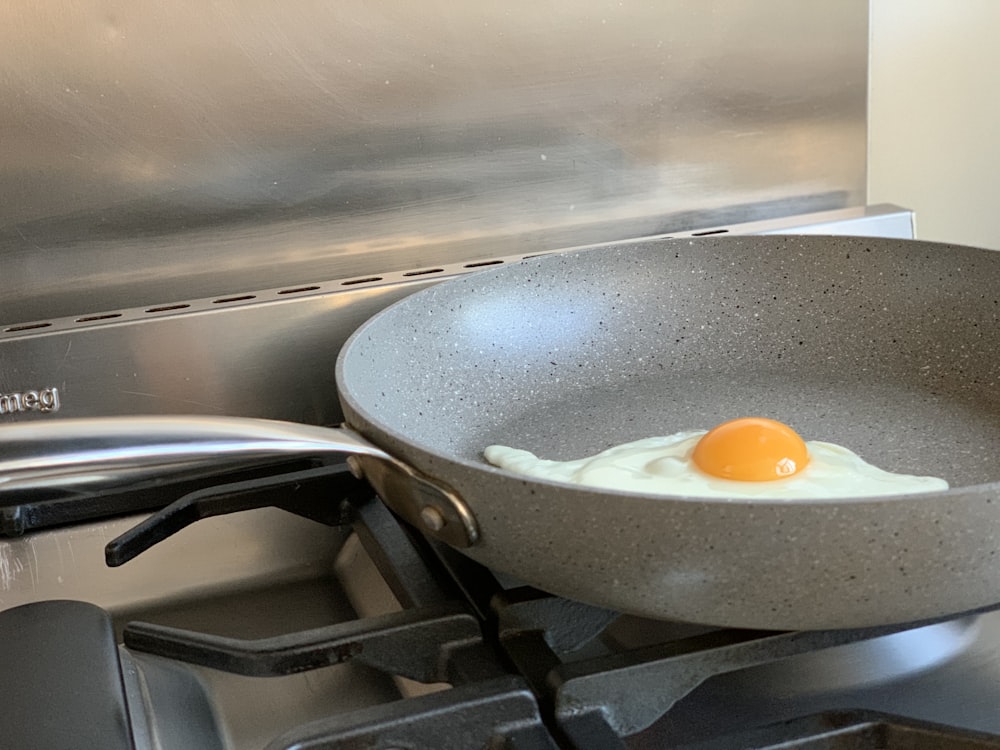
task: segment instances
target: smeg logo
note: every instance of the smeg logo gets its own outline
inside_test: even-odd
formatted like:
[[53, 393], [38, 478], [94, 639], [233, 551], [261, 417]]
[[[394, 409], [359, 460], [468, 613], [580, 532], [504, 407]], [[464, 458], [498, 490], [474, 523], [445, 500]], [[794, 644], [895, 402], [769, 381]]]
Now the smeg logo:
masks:
[[60, 407], [60, 396], [57, 387], [50, 387], [37, 390], [33, 389], [18, 392], [0, 393], [0, 415], [12, 415], [29, 412], [40, 412], [45, 413], [58, 411]]

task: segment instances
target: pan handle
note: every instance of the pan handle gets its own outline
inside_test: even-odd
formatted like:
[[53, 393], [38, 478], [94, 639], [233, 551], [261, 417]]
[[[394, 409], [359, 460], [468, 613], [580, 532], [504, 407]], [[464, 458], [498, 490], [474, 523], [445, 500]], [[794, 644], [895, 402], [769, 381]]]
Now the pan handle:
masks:
[[478, 537], [478, 528], [467, 506], [455, 492], [425, 477], [348, 428], [330, 428], [261, 419], [203, 416], [159, 416], [151, 417], [115, 417], [19, 423], [0, 427], [0, 492], [31, 488], [60, 488], [97, 485], [103, 491], [191, 468], [208, 469], [216, 465], [225, 469], [281, 458], [344, 457], [355, 473], [369, 480], [386, 504], [412, 524], [457, 547], [471, 546]]

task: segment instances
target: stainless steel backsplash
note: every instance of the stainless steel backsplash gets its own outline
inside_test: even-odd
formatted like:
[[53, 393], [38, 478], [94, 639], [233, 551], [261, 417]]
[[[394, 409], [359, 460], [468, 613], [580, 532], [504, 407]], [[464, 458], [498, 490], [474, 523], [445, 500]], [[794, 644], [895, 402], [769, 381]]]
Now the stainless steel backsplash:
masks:
[[865, 203], [868, 10], [865, 0], [743, 0], [424, 2], [401, 0], [218, 0], [84, 0], [72, 3], [15, 1], [0, 10], [0, 321], [4, 324], [467, 260], [859, 205]]

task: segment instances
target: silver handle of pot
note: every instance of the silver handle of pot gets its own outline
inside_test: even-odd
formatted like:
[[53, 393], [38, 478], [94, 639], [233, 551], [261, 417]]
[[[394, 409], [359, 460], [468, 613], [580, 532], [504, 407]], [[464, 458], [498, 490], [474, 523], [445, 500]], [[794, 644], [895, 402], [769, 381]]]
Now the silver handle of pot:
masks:
[[261, 419], [204, 416], [158, 417], [115, 417], [22, 423], [0, 426], [0, 491], [37, 487], [94, 487], [105, 490], [132, 485], [142, 480], [176, 472], [219, 466], [226, 469], [280, 458], [345, 456], [356, 473], [367, 478], [390, 507], [409, 521], [455, 546], [470, 546], [478, 537], [477, 525], [463, 502], [453, 491], [425, 477], [346, 427], [336, 429]]

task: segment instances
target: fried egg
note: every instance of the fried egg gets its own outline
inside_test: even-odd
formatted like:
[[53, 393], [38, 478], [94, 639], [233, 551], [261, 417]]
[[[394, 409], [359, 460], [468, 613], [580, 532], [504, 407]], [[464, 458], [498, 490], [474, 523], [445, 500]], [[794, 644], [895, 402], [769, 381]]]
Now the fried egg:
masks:
[[875, 467], [847, 448], [828, 442], [804, 441], [790, 426], [765, 418], [744, 418], [726, 422], [709, 431], [695, 430], [639, 440], [613, 447], [591, 457], [567, 461], [544, 460], [529, 451], [498, 445], [487, 446], [483, 456], [493, 465], [521, 475], [597, 488], [652, 494], [700, 497], [777, 499], [813, 499], [880, 496], [941, 491], [949, 487], [944, 479], [893, 473]]

